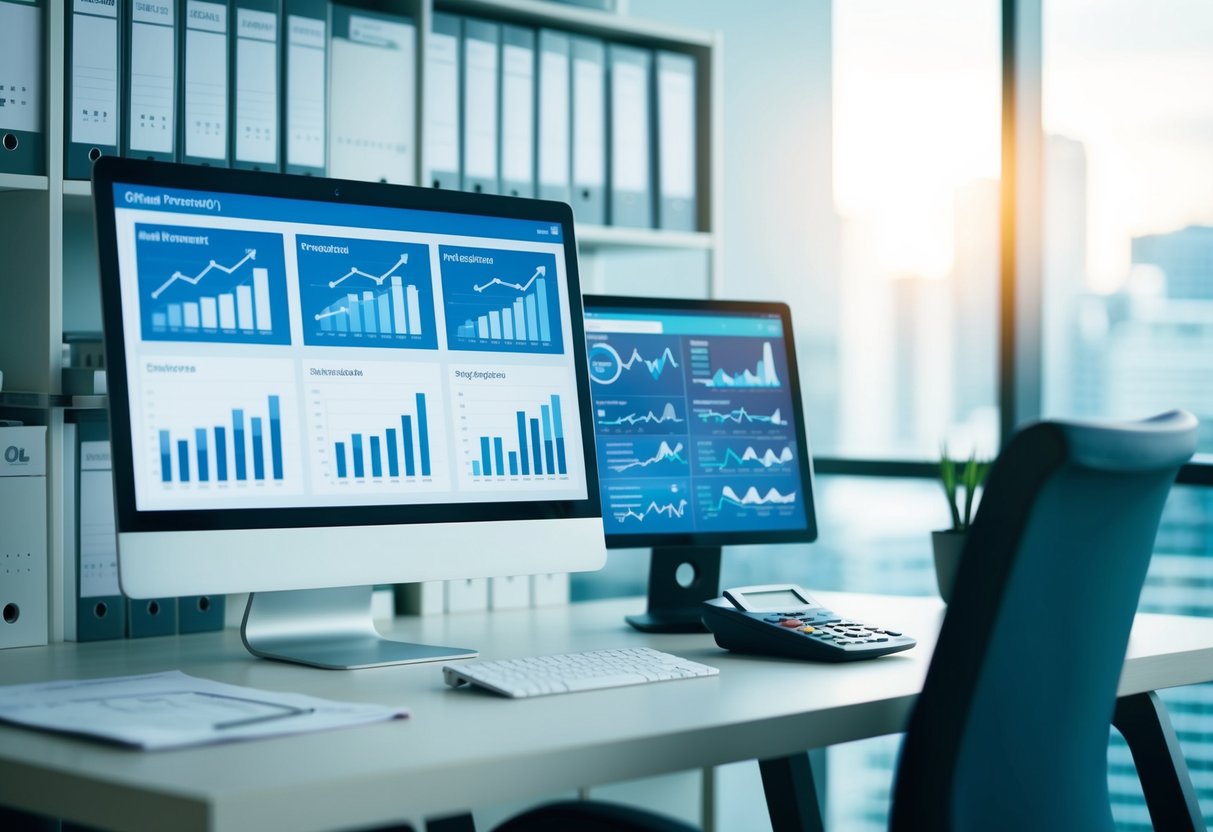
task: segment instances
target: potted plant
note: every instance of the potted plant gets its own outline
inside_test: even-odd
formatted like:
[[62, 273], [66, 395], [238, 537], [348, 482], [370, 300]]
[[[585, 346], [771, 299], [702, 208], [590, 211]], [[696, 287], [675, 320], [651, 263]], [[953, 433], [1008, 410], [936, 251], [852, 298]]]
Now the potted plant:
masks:
[[949, 454], [945, 445], [941, 447], [939, 466], [940, 479], [948, 502], [952, 524], [950, 529], [932, 532], [932, 538], [937, 584], [941, 598], [948, 603], [959, 561], [973, 516], [975, 491], [981, 486], [990, 467], [990, 463], [979, 461], [974, 453], [966, 460], [953, 459]]

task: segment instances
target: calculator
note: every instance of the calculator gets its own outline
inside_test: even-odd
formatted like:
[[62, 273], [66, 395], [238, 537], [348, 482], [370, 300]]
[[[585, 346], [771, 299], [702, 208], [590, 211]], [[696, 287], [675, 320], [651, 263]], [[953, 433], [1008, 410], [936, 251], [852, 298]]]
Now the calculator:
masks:
[[894, 627], [883, 627], [857, 621], [824, 607], [799, 586], [792, 584], [773, 584], [725, 590], [724, 597], [705, 601], [702, 610], [702, 622], [713, 634], [718, 645], [730, 651], [790, 657], [813, 661], [842, 662], [873, 658], [910, 649], [917, 642]]

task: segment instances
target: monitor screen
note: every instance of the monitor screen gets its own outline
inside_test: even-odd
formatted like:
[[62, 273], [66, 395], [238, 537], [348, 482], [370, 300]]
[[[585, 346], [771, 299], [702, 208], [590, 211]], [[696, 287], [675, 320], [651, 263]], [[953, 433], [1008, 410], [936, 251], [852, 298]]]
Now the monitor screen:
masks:
[[[161, 588], [140, 564], [203, 559], [222, 579], [189, 562], [177, 566], [210, 587], [176, 588], [171, 594], [284, 588], [591, 568], [580, 557], [543, 543], [545, 526], [511, 527], [509, 523], [588, 520], [601, 537], [585, 361], [571, 214], [560, 204], [369, 184], [106, 159], [95, 180], [123, 587]], [[260, 538], [228, 535], [179, 555], [183, 532], [207, 533], [299, 529], [311, 536]], [[285, 559], [272, 548], [319, 539], [330, 549]], [[174, 534], [153, 553], [137, 545], [139, 533]], [[214, 549], [217, 543], [251, 546], [243, 564]], [[400, 535], [401, 529], [426, 526], [446, 530], [429, 537]], [[479, 535], [452, 531], [481, 524]]]
[[717, 301], [585, 297], [587, 344], [604, 523], [609, 545], [616, 546], [785, 542], [814, 539], [816, 534], [811, 485], [811, 471], [788, 308], [782, 304]]

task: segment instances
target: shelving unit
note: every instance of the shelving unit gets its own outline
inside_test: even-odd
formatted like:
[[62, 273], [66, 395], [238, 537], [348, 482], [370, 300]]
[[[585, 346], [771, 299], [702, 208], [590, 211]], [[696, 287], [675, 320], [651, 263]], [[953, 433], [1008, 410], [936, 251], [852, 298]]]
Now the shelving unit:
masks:
[[[95, 263], [90, 182], [64, 179], [65, 22], [66, 0], [47, 0], [44, 32], [47, 156], [46, 176], [0, 175], [0, 342], [0, 368], [4, 375], [0, 412], [50, 427], [48, 491], [50, 562], [62, 566], [64, 517], [63, 436], [64, 411], [73, 404], [61, 396], [61, 348], [66, 319], [73, 328], [100, 330], [99, 290]], [[698, 232], [682, 232], [603, 226], [578, 226], [577, 231], [582, 257], [583, 284], [600, 288], [603, 281], [594, 279], [604, 259], [625, 251], [702, 251], [708, 260], [709, 293], [718, 294], [721, 280], [721, 39], [714, 33], [684, 29], [605, 12], [537, 0], [350, 0], [349, 4], [411, 16], [417, 30], [417, 113], [424, 112], [426, 40], [434, 10], [539, 28], [553, 28], [621, 43], [691, 53], [697, 60], [696, 95], [696, 183], [699, 205]], [[423, 183], [422, 134], [424, 119], [417, 117], [417, 181]], [[36, 394], [33, 398], [13, 397], [13, 392]]]

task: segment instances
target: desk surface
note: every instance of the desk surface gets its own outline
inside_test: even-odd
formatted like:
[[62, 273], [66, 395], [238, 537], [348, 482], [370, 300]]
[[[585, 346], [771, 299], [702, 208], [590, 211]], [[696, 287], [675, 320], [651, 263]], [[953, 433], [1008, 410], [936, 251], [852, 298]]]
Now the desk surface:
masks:
[[[398, 639], [480, 648], [483, 659], [545, 654], [623, 646], [650, 646], [720, 667], [720, 676], [515, 701], [476, 691], [447, 689], [437, 663], [348, 671], [326, 671], [256, 659], [244, 650], [237, 632], [9, 650], [0, 654], [0, 683], [125, 675], [177, 668], [223, 682], [357, 701], [403, 704], [412, 710], [411, 719], [339, 731], [150, 754], [0, 725], [0, 803], [106, 827], [200, 829], [286, 828], [304, 830], [356, 827], [451, 814], [477, 806], [541, 797], [582, 786], [756, 758], [765, 758], [901, 730], [922, 682], [944, 608], [938, 599], [816, 593], [823, 602], [856, 619], [898, 628], [919, 639], [919, 646], [905, 653], [848, 665], [827, 665], [727, 654], [706, 635], [645, 635], [627, 628], [622, 615], [643, 610], [643, 600], [598, 602], [551, 608], [397, 620], [391, 632]], [[1213, 676], [1213, 620], [1141, 614], [1135, 624], [1120, 689], [1125, 694], [1204, 681]]]

